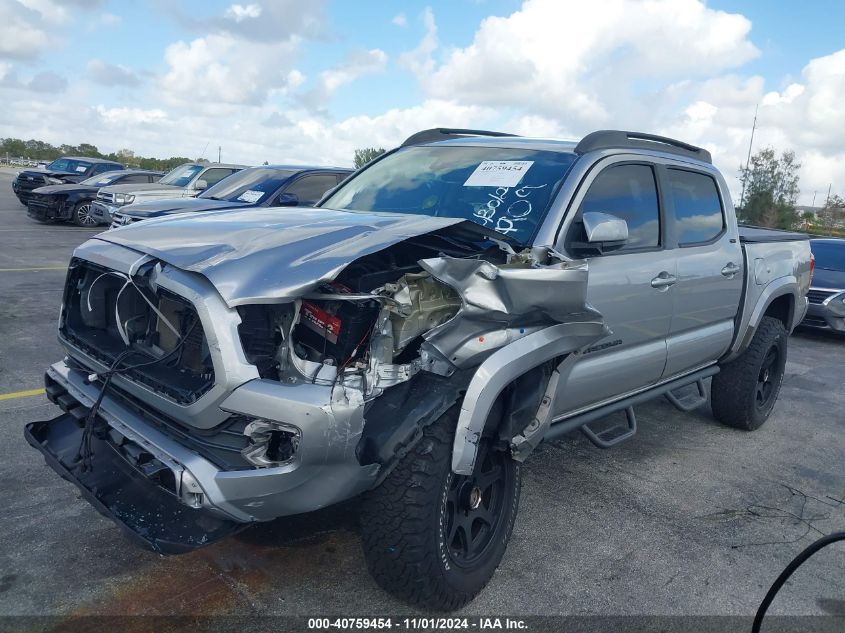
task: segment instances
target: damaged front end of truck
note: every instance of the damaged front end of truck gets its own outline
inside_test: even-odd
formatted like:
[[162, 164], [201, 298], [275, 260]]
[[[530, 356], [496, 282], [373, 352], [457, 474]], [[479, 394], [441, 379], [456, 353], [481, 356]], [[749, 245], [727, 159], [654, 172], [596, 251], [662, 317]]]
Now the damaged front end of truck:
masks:
[[479, 437], [491, 428], [521, 461], [540, 440], [548, 422], [554, 385], [568, 369], [567, 359], [607, 333], [600, 316], [586, 304], [587, 263], [568, 260], [549, 248], [515, 248], [475, 224], [457, 219], [302, 210], [280, 215], [274, 210], [210, 214], [201, 221], [175, 217], [102, 234], [78, 247], [68, 273], [58, 334], [69, 355], [45, 374], [47, 395], [66, 412], [56, 419], [27, 425], [27, 439], [63, 477], [74, 482], [93, 505], [147, 546], [161, 552], [182, 552], [207, 544], [254, 522], [314, 510], [352, 497], [376, 486], [421, 436], [424, 427], [454, 405], [461, 405], [453, 459], [454, 472], [471, 472]]

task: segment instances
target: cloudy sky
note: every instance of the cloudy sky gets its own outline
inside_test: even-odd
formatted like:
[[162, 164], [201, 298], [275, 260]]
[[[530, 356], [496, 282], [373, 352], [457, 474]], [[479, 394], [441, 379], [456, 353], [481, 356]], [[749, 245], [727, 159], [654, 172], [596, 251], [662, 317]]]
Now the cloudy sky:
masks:
[[252, 164], [264, 162], [312, 162], [349, 165], [355, 147], [396, 145], [416, 130], [437, 126], [476, 127], [530, 135], [576, 138], [598, 128], [635, 129], [674, 136], [709, 148], [738, 196], [737, 166], [745, 160], [755, 105], [760, 104], [755, 145], [795, 150], [801, 163], [801, 203], [824, 200], [828, 186], [845, 195], [845, 3], [836, 0], [791, 2], [739, 0], [452, 0], [448, 1], [196, 0], [0, 0], [0, 137], [36, 138], [56, 144], [90, 142], [107, 152], [126, 147], [150, 156], [214, 157], [222, 144], [224, 160]]

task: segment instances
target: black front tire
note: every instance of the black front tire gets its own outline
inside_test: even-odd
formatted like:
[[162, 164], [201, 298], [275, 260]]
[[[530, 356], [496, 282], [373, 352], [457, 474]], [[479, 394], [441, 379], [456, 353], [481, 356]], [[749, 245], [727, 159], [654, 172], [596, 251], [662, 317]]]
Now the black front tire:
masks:
[[512, 459], [508, 451], [494, 445], [491, 439], [483, 439], [473, 476], [455, 475], [451, 469], [452, 448], [459, 408], [454, 407], [423, 430], [423, 437], [387, 477], [379, 487], [365, 495], [361, 513], [363, 548], [369, 571], [379, 585], [394, 596], [415, 606], [441, 611], [451, 611], [466, 605], [486, 586], [504, 556], [517, 513], [521, 484], [520, 464]]
[[787, 342], [788, 334], [784, 325], [780, 320], [772, 317], [763, 317], [748, 348], [737, 358], [721, 367], [720, 373], [714, 376], [711, 385], [711, 402], [713, 413], [717, 420], [731, 427], [749, 431], [755, 430], [765, 423], [772, 411], [779, 394], [784, 376], [787, 357]]

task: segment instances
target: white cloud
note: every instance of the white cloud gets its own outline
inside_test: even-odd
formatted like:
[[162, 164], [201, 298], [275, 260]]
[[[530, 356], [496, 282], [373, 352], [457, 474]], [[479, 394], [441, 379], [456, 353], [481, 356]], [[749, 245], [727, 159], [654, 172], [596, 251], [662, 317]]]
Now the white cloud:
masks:
[[225, 18], [233, 20], [236, 22], [241, 22], [248, 19], [252, 19], [260, 17], [263, 8], [258, 4], [249, 4], [245, 6], [240, 4], [233, 4], [227, 8], [224, 14]]
[[28, 7], [21, 3], [12, 1], [0, 3], [0, 58], [26, 59], [35, 57], [48, 45], [49, 39], [41, 20], [42, 15], [38, 10]]
[[114, 125], [120, 127], [134, 125], [145, 125], [156, 124], [167, 121], [168, 117], [167, 112], [161, 109], [156, 108], [152, 109], [147, 109], [127, 107], [115, 107], [109, 108], [99, 104], [95, 109], [98, 114], [106, 125]]
[[643, 2], [604, 0], [577, 5], [550, 0], [526, 0], [521, 9], [506, 17], [489, 17], [482, 21], [470, 45], [451, 51], [439, 65], [432, 60], [437, 33], [432, 18], [419, 48], [410, 55], [408, 65], [417, 73], [428, 95], [465, 102], [520, 108], [546, 116], [566, 118], [575, 131], [613, 123], [620, 111], [630, 112], [631, 105], [638, 107], [639, 95], [653, 89], [653, 85], [683, 78], [707, 77], [743, 64], [759, 53], [747, 38], [751, 23], [743, 16], [710, 9], [697, 0], [647, 0]]
[[408, 23], [406, 15], [403, 13], [399, 13], [392, 18], [391, 22], [395, 25], [401, 27], [406, 27]]
[[386, 53], [380, 49], [356, 50], [350, 51], [341, 63], [320, 73], [317, 87], [301, 96], [300, 100], [310, 109], [324, 110], [339, 88], [352, 82], [365, 75], [383, 71], [387, 63], [388, 57]]
[[[27, 136], [59, 143], [93, 142], [107, 151], [129, 146], [144, 155], [199, 155], [206, 143], [223, 145], [226, 159], [241, 162], [315, 162], [349, 164], [356, 146], [394, 146], [416, 130], [437, 126], [482, 127], [528, 135], [573, 138], [602, 127], [639, 130], [672, 136], [707, 147], [738, 197], [737, 167], [744, 162], [755, 105], [760, 104], [754, 148], [794, 149], [801, 164], [801, 203], [809, 203], [814, 192], [845, 187], [845, 50], [809, 60], [798, 77], [759, 77], [745, 71], [746, 63], [760, 53], [751, 40], [750, 22], [743, 16], [715, 10], [698, 0], [602, 0], [579, 4], [542, 0], [528, 0], [510, 15], [487, 17], [458, 48], [440, 40], [434, 13], [428, 8], [415, 20], [421, 31], [418, 44], [399, 56], [399, 67], [419, 79], [420, 104], [399, 108], [392, 92], [376, 94], [363, 106], [365, 114], [338, 119], [331, 115], [344, 86], [369, 73], [383, 72], [389, 56], [380, 48], [350, 50], [338, 65], [310, 70], [310, 83], [298, 68], [309, 50], [303, 43], [326, 33], [321, 2], [288, 0], [232, 3], [215, 16], [182, 16], [180, 24], [199, 31], [164, 50], [164, 71], [133, 92], [131, 106], [121, 102], [92, 106], [91, 81], [121, 83], [121, 59], [100, 62], [69, 86], [62, 77], [20, 72], [14, 60], [31, 59], [50, 43], [42, 37], [53, 26], [73, 19], [73, 13], [55, 0], [25, 0], [27, 5], [0, 0], [0, 100], [5, 106], [0, 136]], [[34, 96], [35, 85], [65, 90], [60, 111], [52, 98]], [[411, 29], [416, 25], [401, 13], [391, 22]], [[49, 7], [59, 7], [50, 19], [39, 17]]]
[[291, 65], [297, 53], [297, 41], [288, 41], [276, 44], [247, 42], [225, 34], [213, 34], [187, 43], [182, 41], [169, 45], [165, 52], [165, 60], [169, 68], [159, 82], [163, 98], [172, 103], [191, 103], [212, 108], [216, 103], [254, 105], [263, 103], [270, 94], [297, 84], [301, 78], [301, 73], [292, 73]]
[[432, 56], [438, 47], [439, 43], [434, 15], [430, 7], [426, 7], [422, 15], [422, 21], [425, 29], [425, 33], [418, 46], [413, 50], [401, 55], [399, 60], [402, 65], [424, 80], [430, 76], [434, 69], [434, 60]]
[[97, 9], [104, 0], [0, 0], [0, 58], [31, 60], [39, 56], [41, 52], [49, 48], [54, 50], [62, 40], [57, 34], [63, 32], [55, 27], [67, 28], [73, 21], [76, 11]]
[[181, 4], [165, 5], [165, 9], [172, 14], [181, 25], [204, 36], [210, 33], [223, 34], [253, 42], [277, 43], [296, 38], [325, 37], [327, 32], [323, 10], [324, 0], [273, 0], [260, 3], [230, 4], [222, 14], [208, 16], [202, 11], [185, 12]]

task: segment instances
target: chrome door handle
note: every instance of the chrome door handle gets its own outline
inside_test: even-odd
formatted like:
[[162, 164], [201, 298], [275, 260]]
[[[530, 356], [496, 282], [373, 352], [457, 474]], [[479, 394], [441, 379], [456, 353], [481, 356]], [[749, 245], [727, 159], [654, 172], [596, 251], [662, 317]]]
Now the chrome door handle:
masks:
[[669, 273], [664, 271], [662, 272], [656, 277], [651, 280], [651, 287], [659, 289], [667, 288], [673, 285], [677, 282], [677, 278]]
[[730, 262], [724, 266], [721, 271], [721, 274], [726, 277], [731, 278], [740, 272], [741, 268], [732, 262]]

